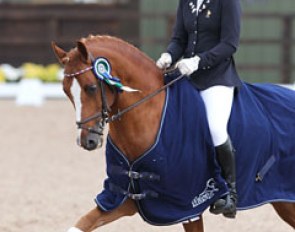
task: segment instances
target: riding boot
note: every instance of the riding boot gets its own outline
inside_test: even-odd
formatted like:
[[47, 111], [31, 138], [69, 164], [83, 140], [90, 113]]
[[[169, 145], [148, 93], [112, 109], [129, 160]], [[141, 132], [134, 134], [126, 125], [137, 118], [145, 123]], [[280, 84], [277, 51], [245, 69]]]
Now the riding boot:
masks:
[[225, 143], [221, 145], [216, 147], [217, 160], [221, 168], [222, 174], [229, 188], [229, 194], [222, 198], [217, 200], [210, 208], [210, 212], [214, 214], [218, 214], [222, 213], [226, 217], [231, 218], [235, 218], [236, 214], [237, 195], [236, 186], [236, 179], [235, 156], [234, 151], [231, 142], [229, 138]]

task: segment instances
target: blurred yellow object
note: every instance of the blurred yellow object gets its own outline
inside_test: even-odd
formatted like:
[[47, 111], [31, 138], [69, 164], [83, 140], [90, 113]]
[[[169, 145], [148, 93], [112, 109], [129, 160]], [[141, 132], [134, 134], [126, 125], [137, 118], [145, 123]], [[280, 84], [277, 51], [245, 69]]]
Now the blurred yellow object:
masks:
[[55, 82], [59, 81], [58, 74], [61, 68], [60, 67], [58, 64], [49, 64], [51, 65], [47, 65], [44, 69], [43, 75], [42, 75], [41, 79], [46, 82]]
[[0, 69], [0, 83], [3, 82], [5, 82], [5, 75], [2, 69]]
[[55, 82], [59, 81], [58, 74], [61, 68], [60, 67], [58, 64], [51, 64], [46, 66], [30, 63], [26, 63], [22, 65], [23, 75], [24, 78], [30, 79], [34, 78], [39, 79], [45, 82]]
[[31, 63], [26, 63], [22, 65], [23, 74], [23, 78], [28, 79], [41, 79], [41, 77], [44, 71], [44, 67], [41, 65], [39, 65]]

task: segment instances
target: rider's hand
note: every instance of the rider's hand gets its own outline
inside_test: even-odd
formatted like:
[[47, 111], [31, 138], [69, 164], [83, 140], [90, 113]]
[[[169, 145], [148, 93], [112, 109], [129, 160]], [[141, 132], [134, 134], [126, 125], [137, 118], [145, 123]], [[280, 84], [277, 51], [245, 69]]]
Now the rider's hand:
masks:
[[157, 60], [156, 64], [158, 68], [163, 69], [170, 67], [172, 63], [172, 58], [170, 54], [168, 53], [162, 53], [160, 58]]
[[194, 72], [198, 70], [200, 58], [197, 56], [195, 56], [191, 58], [187, 58], [183, 59], [176, 64], [176, 66], [179, 70], [181, 74], [186, 75], [190, 75]]

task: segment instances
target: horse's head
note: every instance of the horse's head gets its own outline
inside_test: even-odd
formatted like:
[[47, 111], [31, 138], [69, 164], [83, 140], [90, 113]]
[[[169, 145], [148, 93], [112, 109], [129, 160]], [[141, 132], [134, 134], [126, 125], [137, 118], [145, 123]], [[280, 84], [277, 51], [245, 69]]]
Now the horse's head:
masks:
[[[63, 82], [63, 89], [66, 94], [74, 106], [76, 113], [76, 120], [78, 128], [78, 136], [77, 141], [79, 145], [88, 150], [92, 150], [102, 146], [103, 138], [103, 131], [108, 115], [110, 108], [114, 102], [116, 94], [113, 87], [107, 85], [96, 76], [93, 69], [94, 61], [93, 55], [90, 51], [90, 47], [85, 39], [83, 39], [77, 42], [77, 47], [67, 52], [53, 43], [52, 44], [53, 49], [59, 61], [64, 67], [65, 72]], [[101, 52], [100, 57], [109, 57], [109, 55], [105, 52]], [[104, 63], [98, 64], [98, 68], [104, 69]]]
[[[77, 143], [87, 150], [92, 150], [98, 147], [102, 146], [103, 130], [106, 122], [109, 122], [109, 116], [117, 115], [118, 111], [127, 107], [131, 104], [145, 96], [161, 86], [163, 82], [161, 71], [156, 67], [155, 63], [138, 49], [124, 41], [114, 37], [104, 36], [89, 36], [78, 41], [76, 47], [67, 52], [52, 42], [53, 49], [59, 61], [64, 67], [64, 73], [63, 88], [66, 94], [75, 107], [76, 113], [76, 119], [79, 131]], [[129, 116], [121, 117], [120, 126], [127, 117], [130, 121], [130, 113]], [[132, 95], [126, 92], [135, 92], [133, 88], [141, 90]], [[137, 110], [137, 116], [143, 117], [144, 112], [139, 113]], [[158, 104], [155, 98], [150, 104]], [[123, 83], [133, 87], [124, 86]], [[112, 130], [112, 126], [110, 126], [110, 133]]]

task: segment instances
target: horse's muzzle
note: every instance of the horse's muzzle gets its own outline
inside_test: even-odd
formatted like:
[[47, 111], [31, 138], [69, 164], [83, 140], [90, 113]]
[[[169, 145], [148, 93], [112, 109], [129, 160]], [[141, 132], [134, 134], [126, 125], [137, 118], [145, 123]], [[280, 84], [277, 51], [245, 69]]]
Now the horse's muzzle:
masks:
[[85, 143], [83, 147], [87, 150], [89, 150], [90, 151], [101, 147], [103, 143], [103, 139], [102, 136], [101, 136], [97, 134], [89, 133], [87, 137], [86, 135]]
[[82, 129], [81, 138], [78, 138], [77, 141], [78, 145], [89, 151], [91, 151], [102, 147], [103, 143], [103, 129], [104, 129], [100, 123], [99, 123], [93, 128], [89, 128], [85, 129], [84, 127], [84, 133]]
[[98, 148], [101, 148], [103, 143], [103, 136], [101, 136], [97, 134], [89, 133], [88, 135], [83, 138], [77, 138], [77, 144], [87, 150], [90, 151], [94, 150]]

